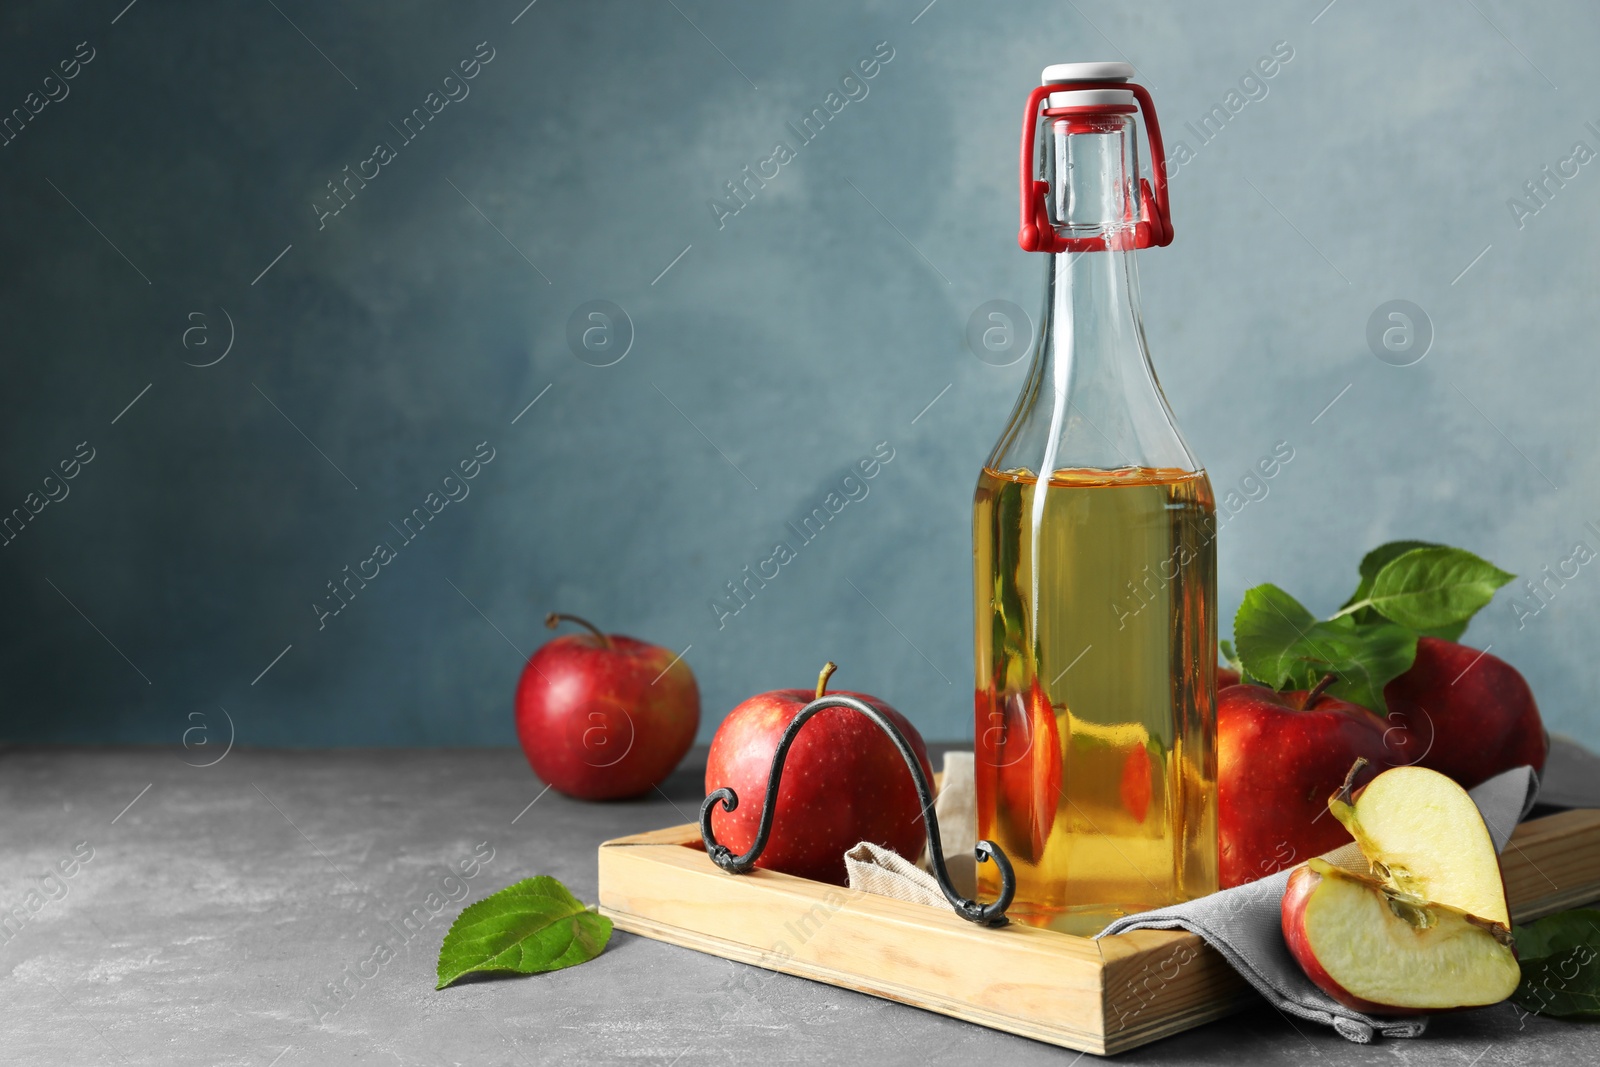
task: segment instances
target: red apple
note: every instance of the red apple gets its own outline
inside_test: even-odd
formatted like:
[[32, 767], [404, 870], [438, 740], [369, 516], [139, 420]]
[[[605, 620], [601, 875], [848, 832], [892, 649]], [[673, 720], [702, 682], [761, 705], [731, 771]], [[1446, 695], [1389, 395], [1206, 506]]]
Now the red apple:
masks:
[[1430, 637], [1421, 637], [1413, 666], [1385, 687], [1384, 694], [1390, 713], [1388, 763], [1420, 765], [1446, 774], [1468, 789], [1505, 770], [1525, 764], [1542, 771], [1549, 743], [1530, 688], [1519, 672], [1501, 659], [1457, 643]]
[[1321, 693], [1322, 684], [1312, 690], [1280, 693], [1255, 685], [1234, 685], [1218, 694], [1219, 883], [1225, 888], [1250, 882], [1350, 842], [1350, 834], [1328, 813], [1327, 798], [1338, 789], [1358, 756], [1369, 761], [1358, 784], [1387, 764], [1383, 721], [1366, 709]]
[[1218, 692], [1224, 689], [1241, 683], [1241, 676], [1239, 671], [1229, 667], [1219, 665], [1216, 672], [1216, 688]]
[[521, 745], [536, 775], [551, 787], [574, 798], [593, 800], [624, 798], [646, 793], [665, 779], [683, 758], [695, 739], [700, 713], [699, 692], [691, 670], [674, 651], [618, 634], [607, 635], [582, 619], [552, 613], [545, 622], [553, 629], [562, 619], [584, 626], [589, 633], [559, 636], [541, 647], [527, 660], [515, 696], [516, 726]]
[[[845, 852], [862, 841], [870, 841], [915, 861], [923, 849], [926, 832], [912, 775], [891, 738], [859, 711], [842, 707], [820, 711], [801, 728], [790, 747], [781, 777], [771, 835], [755, 866], [839, 885], [846, 884]], [[785, 689], [755, 695], [735, 707], [718, 727], [709, 752], [705, 782], [707, 793], [723, 787], [733, 788], [740, 802], [733, 812], [713, 808], [712, 827], [717, 840], [737, 855], [748, 851], [756, 837], [774, 754], [784, 730], [806, 704], [823, 695], [834, 665], [826, 665], [815, 690]], [[853, 692], [840, 692], [868, 704], [888, 717], [908, 739], [929, 782], [933, 773], [921, 735], [898, 711], [875, 697]]]

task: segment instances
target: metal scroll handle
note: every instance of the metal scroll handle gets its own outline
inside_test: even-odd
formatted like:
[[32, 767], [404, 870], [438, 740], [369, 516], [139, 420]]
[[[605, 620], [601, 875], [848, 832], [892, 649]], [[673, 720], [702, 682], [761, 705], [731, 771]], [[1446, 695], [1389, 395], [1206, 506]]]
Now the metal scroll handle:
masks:
[[804, 725], [816, 714], [830, 708], [849, 708], [867, 717], [891, 738], [906, 763], [915, 784], [927, 834], [928, 853], [934, 875], [944, 895], [958, 915], [977, 924], [994, 927], [1005, 925], [1008, 921], [1004, 914], [1015, 896], [1015, 875], [1011, 864], [1001, 848], [989, 840], [978, 841], [973, 851], [979, 863], [987, 860], [996, 863], [1003, 883], [999, 897], [988, 905], [964, 898], [954, 889], [946, 869], [931, 789], [912, 747], [898, 727], [877, 709], [852, 697], [830, 694], [817, 698], [804, 706], [784, 731], [773, 758], [756, 839], [749, 851], [739, 857], [717, 842], [712, 829], [712, 810], [720, 802], [724, 811], [734, 811], [740, 802], [733, 788], [717, 788], [706, 797], [700, 809], [700, 827], [708, 855], [719, 868], [738, 875], [751, 869], [767, 844], [774, 819], [778, 788], [789, 748]]

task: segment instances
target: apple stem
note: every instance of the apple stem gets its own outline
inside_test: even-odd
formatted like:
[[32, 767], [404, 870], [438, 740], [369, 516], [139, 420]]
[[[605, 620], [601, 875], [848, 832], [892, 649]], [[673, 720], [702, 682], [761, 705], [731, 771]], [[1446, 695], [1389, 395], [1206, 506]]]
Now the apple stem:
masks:
[[1330, 672], [1322, 677], [1306, 694], [1300, 705], [1300, 710], [1309, 710], [1329, 687], [1338, 680], [1338, 675]]
[[552, 612], [547, 615], [545, 622], [547, 628], [554, 629], [563, 621], [574, 623], [587, 629], [599, 639], [603, 648], [608, 649], [612, 648], [612, 643], [609, 637], [597, 627], [583, 618], [568, 614]]
[[1515, 941], [1512, 932], [1500, 923], [1488, 920], [1466, 913], [1463, 917], [1467, 922], [1491, 933], [1499, 943], [1507, 947], [1514, 947]]
[[821, 669], [816, 687], [814, 699], [821, 699], [825, 694], [827, 684], [831, 676], [837, 669], [837, 665], [831, 661], [827, 661]]
[[1365, 757], [1358, 757], [1352, 765], [1334, 798], [1346, 804], [1354, 804], [1353, 792], [1354, 782], [1361, 769], [1369, 763]]

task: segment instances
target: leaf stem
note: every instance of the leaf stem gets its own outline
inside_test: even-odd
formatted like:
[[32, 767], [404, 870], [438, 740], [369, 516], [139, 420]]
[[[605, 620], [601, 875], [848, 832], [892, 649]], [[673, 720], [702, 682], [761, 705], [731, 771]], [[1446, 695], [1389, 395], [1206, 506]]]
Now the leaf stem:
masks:
[[1330, 622], [1365, 608], [1373, 606], [1373, 601], [1370, 597], [1348, 605], [1329, 617]]

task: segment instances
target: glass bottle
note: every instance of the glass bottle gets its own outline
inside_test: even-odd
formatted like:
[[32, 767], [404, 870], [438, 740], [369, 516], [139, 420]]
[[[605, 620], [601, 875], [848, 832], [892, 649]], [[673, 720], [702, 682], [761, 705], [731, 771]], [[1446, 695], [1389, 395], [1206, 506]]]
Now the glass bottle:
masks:
[[[1209, 479], [1182, 439], [1149, 360], [1140, 313], [1134, 249], [1170, 242], [1162, 148], [1149, 98], [1126, 64], [1071, 64], [1048, 68], [1030, 100], [1024, 133], [1023, 248], [1047, 253], [1047, 296], [1039, 337], [1020, 399], [980, 475], [974, 501], [976, 736], [978, 836], [1000, 844], [1017, 872], [1013, 919], [1076, 934], [1093, 934], [1115, 917], [1204, 895], [1218, 889], [1215, 711], [1215, 508]], [[1150, 134], [1156, 191], [1137, 178], [1136, 100]], [[990, 897], [1000, 890], [994, 865], [979, 864], [980, 888]]]

